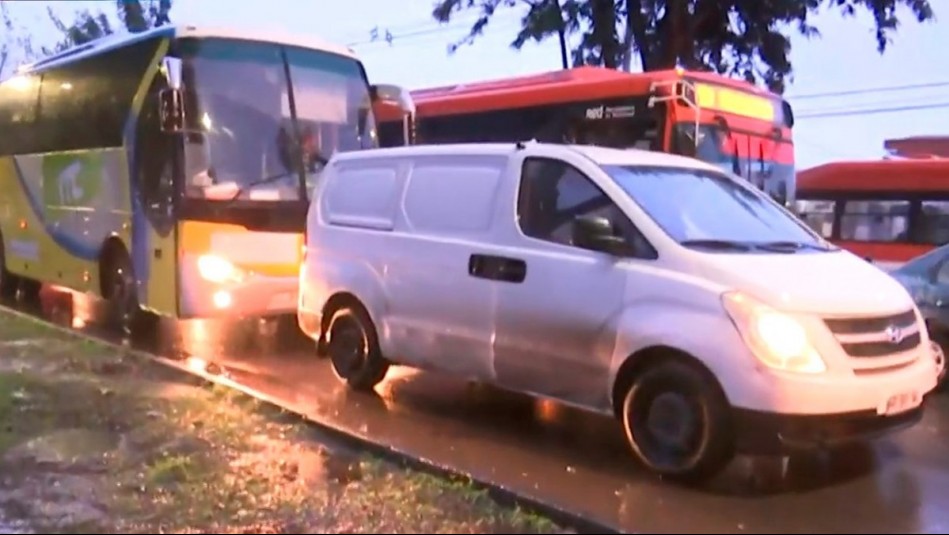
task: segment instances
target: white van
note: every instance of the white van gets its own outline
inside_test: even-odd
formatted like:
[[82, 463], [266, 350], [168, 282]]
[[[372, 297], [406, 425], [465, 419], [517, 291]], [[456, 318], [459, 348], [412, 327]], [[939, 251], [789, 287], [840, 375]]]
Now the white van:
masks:
[[337, 375], [355, 388], [369, 389], [383, 379], [390, 363], [442, 371], [614, 415], [620, 420], [635, 456], [653, 471], [681, 479], [712, 476], [739, 451], [771, 452], [867, 437], [916, 423], [921, 418], [924, 397], [934, 388], [939, 370], [917, 308], [901, 285], [871, 264], [826, 242], [779, 205], [743, 181], [702, 162], [661, 153], [582, 146], [513, 143], [416, 146], [336, 154], [315, 191], [307, 220], [306, 253], [301, 272], [298, 323], [330, 360]]

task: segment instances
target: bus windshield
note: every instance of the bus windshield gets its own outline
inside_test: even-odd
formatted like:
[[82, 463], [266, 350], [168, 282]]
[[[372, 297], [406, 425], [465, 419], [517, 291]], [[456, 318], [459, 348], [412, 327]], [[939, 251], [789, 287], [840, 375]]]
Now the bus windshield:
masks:
[[753, 185], [766, 193], [779, 203], [786, 206], [794, 197], [795, 172], [793, 164], [778, 161], [777, 153], [779, 146], [772, 138], [744, 133], [729, 132], [722, 126], [706, 124], [699, 124], [697, 132], [698, 142], [696, 143], [696, 125], [692, 122], [675, 124], [673, 142], [673, 152], [691, 156], [714, 165], [726, 172], [733, 173], [747, 180]]
[[[185, 158], [185, 194], [189, 197], [215, 200], [292, 201], [309, 192], [323, 163], [337, 150], [351, 150], [375, 146], [374, 126], [367, 82], [359, 61], [326, 52], [287, 47], [286, 54], [290, 77], [288, 82], [282, 48], [278, 45], [215, 39], [185, 39], [180, 42], [180, 54], [184, 62], [183, 81], [189, 130]], [[300, 164], [306, 168], [307, 183], [300, 184]]]

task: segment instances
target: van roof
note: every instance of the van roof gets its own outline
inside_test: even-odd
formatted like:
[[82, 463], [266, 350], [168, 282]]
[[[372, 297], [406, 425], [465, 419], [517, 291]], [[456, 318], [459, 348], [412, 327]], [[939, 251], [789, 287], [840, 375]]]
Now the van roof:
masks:
[[677, 167], [690, 169], [720, 171], [717, 167], [695, 159], [662, 152], [631, 148], [627, 149], [620, 149], [589, 145], [557, 144], [533, 142], [525, 143], [522, 149], [515, 143], [462, 143], [413, 145], [365, 150], [348, 151], [333, 155], [336, 160], [370, 159], [401, 156], [494, 155], [507, 155], [518, 150], [529, 150], [533, 147], [577, 152], [602, 165], [637, 165]]

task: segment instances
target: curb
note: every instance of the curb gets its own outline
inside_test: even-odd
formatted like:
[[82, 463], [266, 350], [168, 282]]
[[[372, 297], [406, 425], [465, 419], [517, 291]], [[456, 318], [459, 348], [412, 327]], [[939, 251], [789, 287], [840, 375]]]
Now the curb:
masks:
[[228, 387], [244, 395], [258, 400], [271, 409], [293, 416], [302, 422], [315, 427], [353, 449], [369, 453], [400, 466], [446, 479], [469, 481], [476, 489], [486, 491], [490, 497], [500, 504], [509, 507], [517, 507], [546, 517], [565, 528], [571, 528], [580, 534], [612, 534], [627, 533], [615, 526], [598, 521], [483, 478], [478, 478], [445, 464], [411, 454], [407, 451], [375, 440], [339, 425], [322, 421], [312, 415], [284, 407], [278, 399], [243, 385], [226, 377], [193, 368], [181, 362], [127, 346], [117, 344], [95, 335], [82, 332], [53, 323], [26, 312], [0, 305], [0, 310], [18, 318], [36, 323], [81, 340], [91, 341], [123, 352], [138, 358], [160, 364], [189, 378], [198, 377], [209, 383]]

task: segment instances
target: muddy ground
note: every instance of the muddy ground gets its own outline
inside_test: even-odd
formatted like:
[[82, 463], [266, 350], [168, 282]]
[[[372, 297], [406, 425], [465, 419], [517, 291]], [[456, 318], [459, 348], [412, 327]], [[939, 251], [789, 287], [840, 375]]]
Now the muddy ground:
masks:
[[0, 312], [0, 531], [47, 533], [354, 533], [541, 533], [564, 532], [547, 519], [501, 507], [472, 486], [401, 468], [333, 445], [312, 428], [283, 417], [234, 392], [206, 385], [111, 347], [77, 339], [36, 322]]

